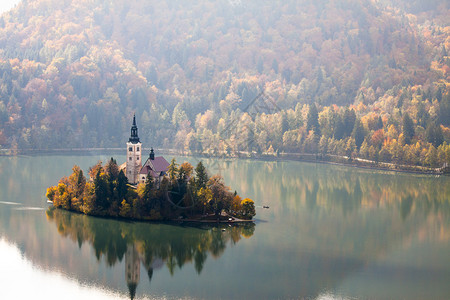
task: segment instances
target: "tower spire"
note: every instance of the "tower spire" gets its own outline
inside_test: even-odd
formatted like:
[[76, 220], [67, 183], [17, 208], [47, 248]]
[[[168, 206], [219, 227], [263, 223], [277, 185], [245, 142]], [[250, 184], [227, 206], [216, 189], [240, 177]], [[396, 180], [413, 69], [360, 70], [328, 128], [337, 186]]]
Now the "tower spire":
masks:
[[130, 142], [135, 144], [140, 142], [138, 135], [138, 127], [137, 129], [135, 114], [133, 116], [133, 123], [131, 129], [131, 135], [129, 139], [129, 143]]
[[154, 160], [155, 158], [154, 151], [152, 147], [149, 155], [150, 160]]

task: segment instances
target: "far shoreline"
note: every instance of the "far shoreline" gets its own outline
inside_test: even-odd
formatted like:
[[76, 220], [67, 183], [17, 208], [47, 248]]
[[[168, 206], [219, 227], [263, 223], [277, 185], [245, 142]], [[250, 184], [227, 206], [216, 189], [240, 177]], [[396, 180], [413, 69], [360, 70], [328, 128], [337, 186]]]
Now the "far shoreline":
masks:
[[[354, 158], [350, 160], [346, 157], [334, 155], [327, 155], [303, 153], [279, 153], [278, 155], [272, 154], [250, 154], [242, 152], [235, 155], [219, 155], [200, 153], [194, 153], [181, 151], [174, 149], [154, 148], [163, 154], [182, 156], [211, 159], [247, 159], [259, 161], [295, 161], [311, 163], [316, 163], [351, 167], [369, 170], [388, 171], [402, 173], [424, 175], [433, 175], [431, 176], [441, 175], [450, 176], [450, 166], [443, 172], [438, 170], [443, 168], [432, 168], [413, 165], [409, 166], [392, 163], [370, 161], [358, 158]], [[102, 148], [74, 148], [48, 149], [21, 149], [15, 150], [7, 149], [0, 149], [0, 156], [13, 156], [66, 155], [100, 155], [123, 154], [123, 148], [111, 148], [106, 147]], [[144, 147], [143, 150], [151, 150]], [[329, 159], [323, 159], [324, 157]]]

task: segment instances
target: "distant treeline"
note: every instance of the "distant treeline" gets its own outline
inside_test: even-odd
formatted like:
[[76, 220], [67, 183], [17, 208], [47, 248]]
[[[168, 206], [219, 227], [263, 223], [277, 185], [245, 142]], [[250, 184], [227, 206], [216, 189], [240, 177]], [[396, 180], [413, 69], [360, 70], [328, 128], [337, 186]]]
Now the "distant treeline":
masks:
[[[450, 141], [450, 76], [448, 2], [443, 0], [427, 1], [309, 1], [148, 1], [129, 0], [107, 1], [79, 1], [37, 0], [24, 1], [0, 17], [0, 147], [11, 149], [42, 149], [90, 147], [121, 147], [126, 139], [132, 114], [136, 113], [142, 139], [152, 146], [202, 152], [227, 151], [345, 153], [379, 160], [437, 166], [446, 160], [446, 146]], [[245, 109], [261, 91], [276, 103], [277, 110], [252, 114]], [[308, 112], [313, 105], [317, 108], [318, 124], [308, 124]], [[241, 130], [237, 134], [229, 131], [230, 125]]]

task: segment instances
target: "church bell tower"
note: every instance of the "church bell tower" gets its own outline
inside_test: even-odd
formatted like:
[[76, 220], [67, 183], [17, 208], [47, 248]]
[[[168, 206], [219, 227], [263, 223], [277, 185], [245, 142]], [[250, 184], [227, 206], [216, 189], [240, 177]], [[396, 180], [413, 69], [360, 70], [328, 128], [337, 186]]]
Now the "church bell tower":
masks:
[[138, 174], [142, 167], [142, 159], [141, 155], [142, 149], [142, 145], [139, 139], [138, 134], [138, 127], [137, 129], [135, 114], [133, 117], [133, 123], [131, 129], [131, 135], [127, 144], [127, 151], [126, 170], [127, 174], [126, 175], [130, 184], [138, 184]]

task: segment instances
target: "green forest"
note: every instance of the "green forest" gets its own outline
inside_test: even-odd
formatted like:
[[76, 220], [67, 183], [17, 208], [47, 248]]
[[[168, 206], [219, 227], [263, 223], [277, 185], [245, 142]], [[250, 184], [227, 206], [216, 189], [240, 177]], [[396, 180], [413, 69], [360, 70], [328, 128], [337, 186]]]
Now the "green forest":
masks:
[[[450, 39], [449, 2], [444, 0], [383, 0], [219, 1], [64, 0], [25, 0], [0, 17], [0, 148], [8, 150], [80, 148], [122, 147], [128, 136], [131, 116], [136, 113], [141, 136], [148, 146], [214, 155], [290, 153], [305, 153], [343, 156], [398, 164], [439, 167], [450, 161]], [[251, 107], [258, 95], [275, 105], [264, 111]]]

